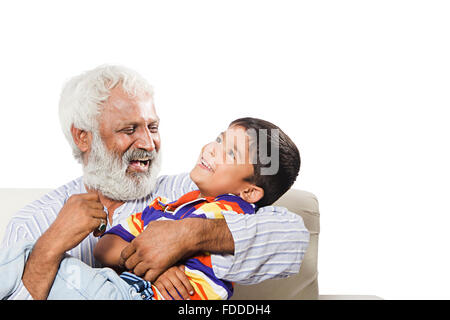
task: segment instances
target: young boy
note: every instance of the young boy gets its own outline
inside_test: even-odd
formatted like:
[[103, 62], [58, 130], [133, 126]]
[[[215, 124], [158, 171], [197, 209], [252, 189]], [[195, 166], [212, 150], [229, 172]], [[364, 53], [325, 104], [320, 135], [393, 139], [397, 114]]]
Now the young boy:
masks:
[[[255, 208], [272, 204], [291, 187], [297, 177], [300, 166], [300, 156], [297, 148], [290, 138], [276, 126], [266, 121], [253, 118], [242, 118], [232, 122], [227, 130], [219, 135], [216, 140], [203, 147], [196, 164], [189, 175], [200, 190], [190, 192], [172, 203], [161, 197], [156, 198], [143, 212], [134, 214], [106, 232], [99, 241], [94, 251], [94, 255], [99, 262], [120, 272], [120, 252], [154, 220], [176, 220], [188, 218], [196, 218], [219, 219], [223, 218], [221, 211], [233, 211], [239, 214], [255, 214]], [[191, 298], [195, 300], [229, 299], [233, 293], [232, 283], [217, 277], [213, 269], [215, 254], [201, 253], [182, 262], [185, 273], [195, 291]], [[128, 272], [123, 272], [120, 277], [135, 288], [144, 299], [164, 299], [157, 288], [144, 280]]]

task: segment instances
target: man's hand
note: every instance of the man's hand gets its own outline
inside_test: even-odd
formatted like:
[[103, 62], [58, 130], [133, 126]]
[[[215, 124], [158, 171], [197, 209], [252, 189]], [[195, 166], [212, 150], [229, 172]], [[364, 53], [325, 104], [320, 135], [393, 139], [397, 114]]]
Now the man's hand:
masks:
[[94, 193], [75, 195], [71, 196], [60, 211], [57, 217], [53, 223], [41, 237], [37, 241], [26, 263], [22, 277], [23, 284], [34, 299], [46, 299], [50, 290], [59, 267], [60, 262], [65, 252], [75, 247], [85, 238], [100, 225], [101, 219], [108, 219], [99, 200], [98, 194]]
[[185, 256], [194, 253], [194, 245], [190, 246], [190, 241], [187, 230], [189, 224], [188, 221], [193, 219], [187, 219], [175, 221], [153, 221], [148, 224], [144, 232], [132, 241], [121, 253], [121, 264], [128, 270], [139, 276], [144, 277], [145, 280], [153, 282], [158, 276]]
[[63, 253], [75, 247], [92, 232], [94, 231], [94, 235], [99, 236], [100, 234], [97, 229], [103, 219], [106, 221], [107, 215], [104, 211], [104, 207], [100, 201], [98, 194], [93, 192], [93, 193], [78, 194], [70, 197], [60, 211], [56, 219], [55, 220], [46, 232], [50, 235], [54, 237], [55, 244], [57, 244], [56, 250]]
[[121, 264], [127, 269], [144, 278], [145, 280], [153, 282], [159, 275], [179, 261], [191, 256], [200, 251], [234, 254], [234, 241], [232, 236], [224, 219], [211, 219], [187, 218], [187, 219], [172, 221], [167, 220], [150, 222], [144, 232], [132, 241], [121, 253]]
[[160, 275], [156, 281], [154, 282], [154, 286], [158, 289], [162, 296], [167, 300], [190, 300], [190, 295], [194, 295], [194, 290], [188, 278], [184, 272], [184, 265], [178, 265], [170, 268]]

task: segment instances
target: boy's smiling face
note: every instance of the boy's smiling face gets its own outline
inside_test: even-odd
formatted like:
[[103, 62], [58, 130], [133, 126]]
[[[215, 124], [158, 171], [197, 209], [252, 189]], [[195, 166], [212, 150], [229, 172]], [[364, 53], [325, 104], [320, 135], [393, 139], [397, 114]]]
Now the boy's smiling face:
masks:
[[230, 193], [241, 196], [246, 201], [252, 203], [257, 202], [263, 195], [264, 191], [245, 179], [253, 177], [254, 171], [249, 150], [250, 140], [244, 128], [239, 126], [234, 126], [229, 128], [218, 136], [215, 141], [211, 142], [203, 147], [196, 164], [189, 175], [200, 190], [203, 197], [215, 197], [222, 194]]

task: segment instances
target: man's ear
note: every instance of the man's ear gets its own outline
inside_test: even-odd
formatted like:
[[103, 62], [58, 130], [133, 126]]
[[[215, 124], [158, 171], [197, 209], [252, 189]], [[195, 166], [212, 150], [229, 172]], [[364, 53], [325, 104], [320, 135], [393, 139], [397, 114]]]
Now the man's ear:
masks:
[[262, 199], [264, 195], [264, 189], [253, 184], [249, 184], [246, 188], [241, 191], [239, 195], [242, 199], [249, 203], [255, 203]]
[[76, 128], [73, 124], [71, 127], [71, 132], [73, 139], [74, 142], [80, 150], [80, 151], [84, 153], [90, 149], [91, 144], [92, 140], [92, 133], [81, 129]]

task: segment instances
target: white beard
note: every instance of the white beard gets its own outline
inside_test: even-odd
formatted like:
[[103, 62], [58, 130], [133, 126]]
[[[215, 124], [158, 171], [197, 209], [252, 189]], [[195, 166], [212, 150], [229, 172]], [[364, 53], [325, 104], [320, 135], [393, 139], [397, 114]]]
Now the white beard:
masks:
[[[153, 192], [161, 166], [161, 154], [155, 150], [151, 152], [139, 149], [129, 150], [124, 153], [122, 157], [108, 151], [98, 134], [93, 134], [92, 148], [88, 158], [88, 164], [83, 166], [83, 182], [88, 188], [96, 190], [100, 192], [105, 196], [113, 200], [125, 201], [139, 199], [143, 198]], [[150, 156], [151, 160], [147, 172], [137, 173], [127, 173], [128, 166], [130, 163], [130, 159], [142, 158], [142, 156]]]

